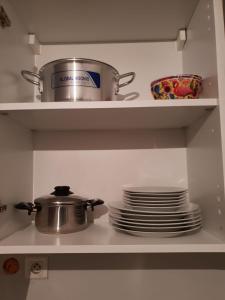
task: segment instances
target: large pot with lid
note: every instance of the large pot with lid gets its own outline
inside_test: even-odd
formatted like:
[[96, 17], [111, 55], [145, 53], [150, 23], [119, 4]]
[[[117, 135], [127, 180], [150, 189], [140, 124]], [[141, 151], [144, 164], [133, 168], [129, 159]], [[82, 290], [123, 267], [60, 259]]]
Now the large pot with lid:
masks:
[[54, 191], [49, 195], [38, 198], [34, 200], [34, 204], [30, 202], [22, 202], [15, 205], [15, 208], [25, 210], [27, 210], [29, 215], [34, 211], [36, 213], [35, 218], [35, 224], [37, 228], [40, 232], [47, 233], [69, 233], [79, 231], [84, 229], [88, 227], [93, 220], [93, 210], [96, 205], [100, 205], [104, 203], [104, 201], [97, 199], [88, 199], [74, 194], [70, 190], [70, 186], [56, 186]]
[[[48, 63], [41, 67], [38, 74], [36, 73], [25, 70], [21, 72], [22, 76], [29, 82], [38, 86], [41, 97], [41, 101], [45, 102], [56, 101], [105, 101], [116, 100], [116, 96], [121, 88], [131, 83], [135, 77], [135, 73], [133, 72], [120, 75], [118, 71], [115, 68], [108, 64], [100, 61], [90, 59], [78, 58], [67, 58], [63, 59], [59, 59]], [[120, 83], [121, 79], [125, 78], [128, 77], [127, 81]]]

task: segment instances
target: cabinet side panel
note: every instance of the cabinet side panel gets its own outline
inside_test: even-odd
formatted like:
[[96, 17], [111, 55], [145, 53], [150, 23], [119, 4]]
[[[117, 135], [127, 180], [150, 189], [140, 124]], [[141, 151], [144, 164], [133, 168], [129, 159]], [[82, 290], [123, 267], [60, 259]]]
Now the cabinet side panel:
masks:
[[225, 170], [225, 83], [225, 47], [224, 30], [224, 26], [223, 5], [222, 0], [214, 0], [214, 8], [216, 36], [217, 61], [218, 74], [219, 94], [219, 102], [220, 114], [220, 118], [218, 118], [218, 121], [220, 121], [221, 131], [222, 142], [223, 164], [223, 170]]
[[204, 227], [205, 229], [223, 237], [225, 229], [224, 215], [225, 211], [224, 202], [223, 171], [221, 141], [220, 128], [218, 120], [219, 120], [219, 109], [217, 108], [192, 126], [187, 132], [187, 162], [189, 186], [190, 193], [192, 200], [193, 200], [200, 204], [203, 212], [204, 222]]
[[0, 203], [7, 205], [7, 211], [0, 213], [0, 239], [7, 236], [30, 223], [30, 219], [25, 211], [19, 211], [14, 208], [14, 204], [23, 201], [32, 201], [33, 161], [32, 144], [31, 135], [29, 131], [12, 122], [7, 116], [0, 116], [0, 194]]
[[15, 13], [10, 5], [7, 0], [2, 0], [1, 4], [4, 8], [11, 22], [11, 26], [4, 28], [0, 27], [0, 102], [29, 102], [33, 100], [33, 86], [24, 80], [20, 74], [22, 69], [26, 69], [31, 70], [34, 65], [34, 56], [31, 51], [27, 43], [28, 41], [28, 36], [24, 29], [21, 25]]
[[214, 96], [219, 98], [219, 107], [200, 120], [188, 130], [187, 157], [189, 187], [192, 198], [200, 203], [202, 207], [205, 220], [205, 227], [210, 231], [215, 232], [222, 237], [224, 237], [224, 215], [225, 211], [224, 202], [224, 160], [223, 156], [224, 148], [224, 136], [223, 129], [225, 89], [224, 90], [225, 70], [225, 64], [224, 55], [225, 51], [224, 42], [224, 30], [222, 10], [222, 0], [217, 0], [213, 1], [209, 0], [201, 0], [190, 24], [189, 31], [189, 38], [183, 56], [184, 72], [198, 72], [202, 70], [201, 74], [205, 78], [203, 87], [205, 96], [209, 97]]
[[203, 78], [203, 88], [201, 96], [203, 98], [209, 98], [218, 97], [218, 86], [217, 65], [216, 54], [215, 31], [214, 13], [213, 6], [213, 0], [200, 0], [196, 10], [194, 14], [187, 30], [187, 41], [185, 47], [183, 51], [183, 73], [188, 73], [201, 75]]

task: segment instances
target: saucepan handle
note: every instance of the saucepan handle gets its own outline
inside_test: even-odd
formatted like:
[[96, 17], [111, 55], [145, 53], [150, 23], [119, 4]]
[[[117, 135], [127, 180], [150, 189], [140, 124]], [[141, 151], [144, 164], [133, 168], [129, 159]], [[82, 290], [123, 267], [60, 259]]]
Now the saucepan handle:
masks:
[[[36, 73], [30, 71], [24, 70], [22, 70], [21, 73], [22, 77], [29, 82], [35, 85], [40, 86], [40, 75]], [[38, 81], [32, 79], [32, 77], [34, 77], [38, 79]]]
[[87, 206], [90, 206], [92, 210], [93, 210], [95, 206], [104, 204], [104, 201], [100, 199], [90, 199], [92, 200], [87, 200]]
[[131, 77], [129, 80], [118, 85], [118, 89], [119, 89], [129, 84], [134, 80], [136, 75], [135, 72], [131, 72], [127, 73], [124, 74], [120, 75], [119, 76], [119, 81], [124, 78], [129, 77]]
[[28, 211], [28, 215], [32, 215], [30, 214], [35, 211], [36, 207], [33, 203], [29, 202], [21, 202], [17, 204], [14, 207], [17, 209], [23, 210], [27, 210]]

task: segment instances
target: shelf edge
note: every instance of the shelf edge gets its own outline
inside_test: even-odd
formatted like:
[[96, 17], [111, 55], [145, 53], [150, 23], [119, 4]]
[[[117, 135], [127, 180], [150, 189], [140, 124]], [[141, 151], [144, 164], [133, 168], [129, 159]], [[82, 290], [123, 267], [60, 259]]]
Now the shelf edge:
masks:
[[0, 246], [0, 254], [32, 254], [37, 253], [42, 254], [46, 253], [57, 254], [69, 253], [68, 254], [76, 253], [91, 254], [91, 253], [96, 254], [109, 253], [107, 254], [132, 253], [156, 253], [160, 254], [173, 253], [225, 253], [225, 244], [196, 244], [186, 245], [188, 244], [180, 245], [175, 244], [173, 245], [140, 245], [136, 246], [132, 245], [115, 245], [107, 245], [79, 246], [70, 245], [62, 246], [54, 246], [50, 245], [44, 246], [43, 245], [37, 246], [31, 246], [27, 245], [21, 246]]

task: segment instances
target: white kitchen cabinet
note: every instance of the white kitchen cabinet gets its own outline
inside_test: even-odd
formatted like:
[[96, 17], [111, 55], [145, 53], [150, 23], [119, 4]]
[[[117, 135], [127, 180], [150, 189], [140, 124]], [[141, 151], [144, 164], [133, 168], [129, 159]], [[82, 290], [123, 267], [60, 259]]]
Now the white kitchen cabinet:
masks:
[[[0, 254], [65, 253], [168, 253], [225, 252], [224, 190], [225, 96], [224, 82], [225, 76], [225, 51], [222, 0], [181, 1], [141, 1], [134, 3], [117, 1], [112, 4], [98, 1], [86, 12], [84, 2], [68, 1], [66, 7], [59, 1], [29, 1], [3, 0], [2, 4], [12, 23], [10, 27], [0, 28], [1, 49], [0, 84], [0, 180], [2, 184], [0, 195], [1, 202], [7, 205], [7, 211], [0, 215]], [[201, 206], [204, 220], [203, 229], [197, 234], [168, 239], [139, 238], [115, 232], [108, 223], [107, 213], [96, 219], [94, 224], [84, 231], [66, 235], [47, 235], [39, 233], [25, 212], [19, 212], [14, 209], [14, 204], [21, 201], [30, 201], [41, 195], [50, 193], [54, 186], [67, 184], [77, 193], [102, 198], [106, 204], [121, 198], [122, 186], [127, 183], [177, 186], [188, 187], [191, 199]], [[118, 101], [106, 102], [84, 102], [68, 103], [40, 102], [37, 91], [19, 75], [22, 69], [37, 70], [47, 62], [60, 58], [74, 56], [102, 60], [112, 65], [122, 73], [136, 71], [136, 80], [122, 90]], [[199, 100], [180, 100], [154, 101], [150, 91], [150, 81], [163, 76], [182, 73], [194, 73], [202, 75], [204, 79], [203, 91]], [[186, 28], [187, 40], [183, 49], [178, 51], [176, 38], [180, 29]], [[27, 33], [34, 33], [41, 43], [29, 45]]]

